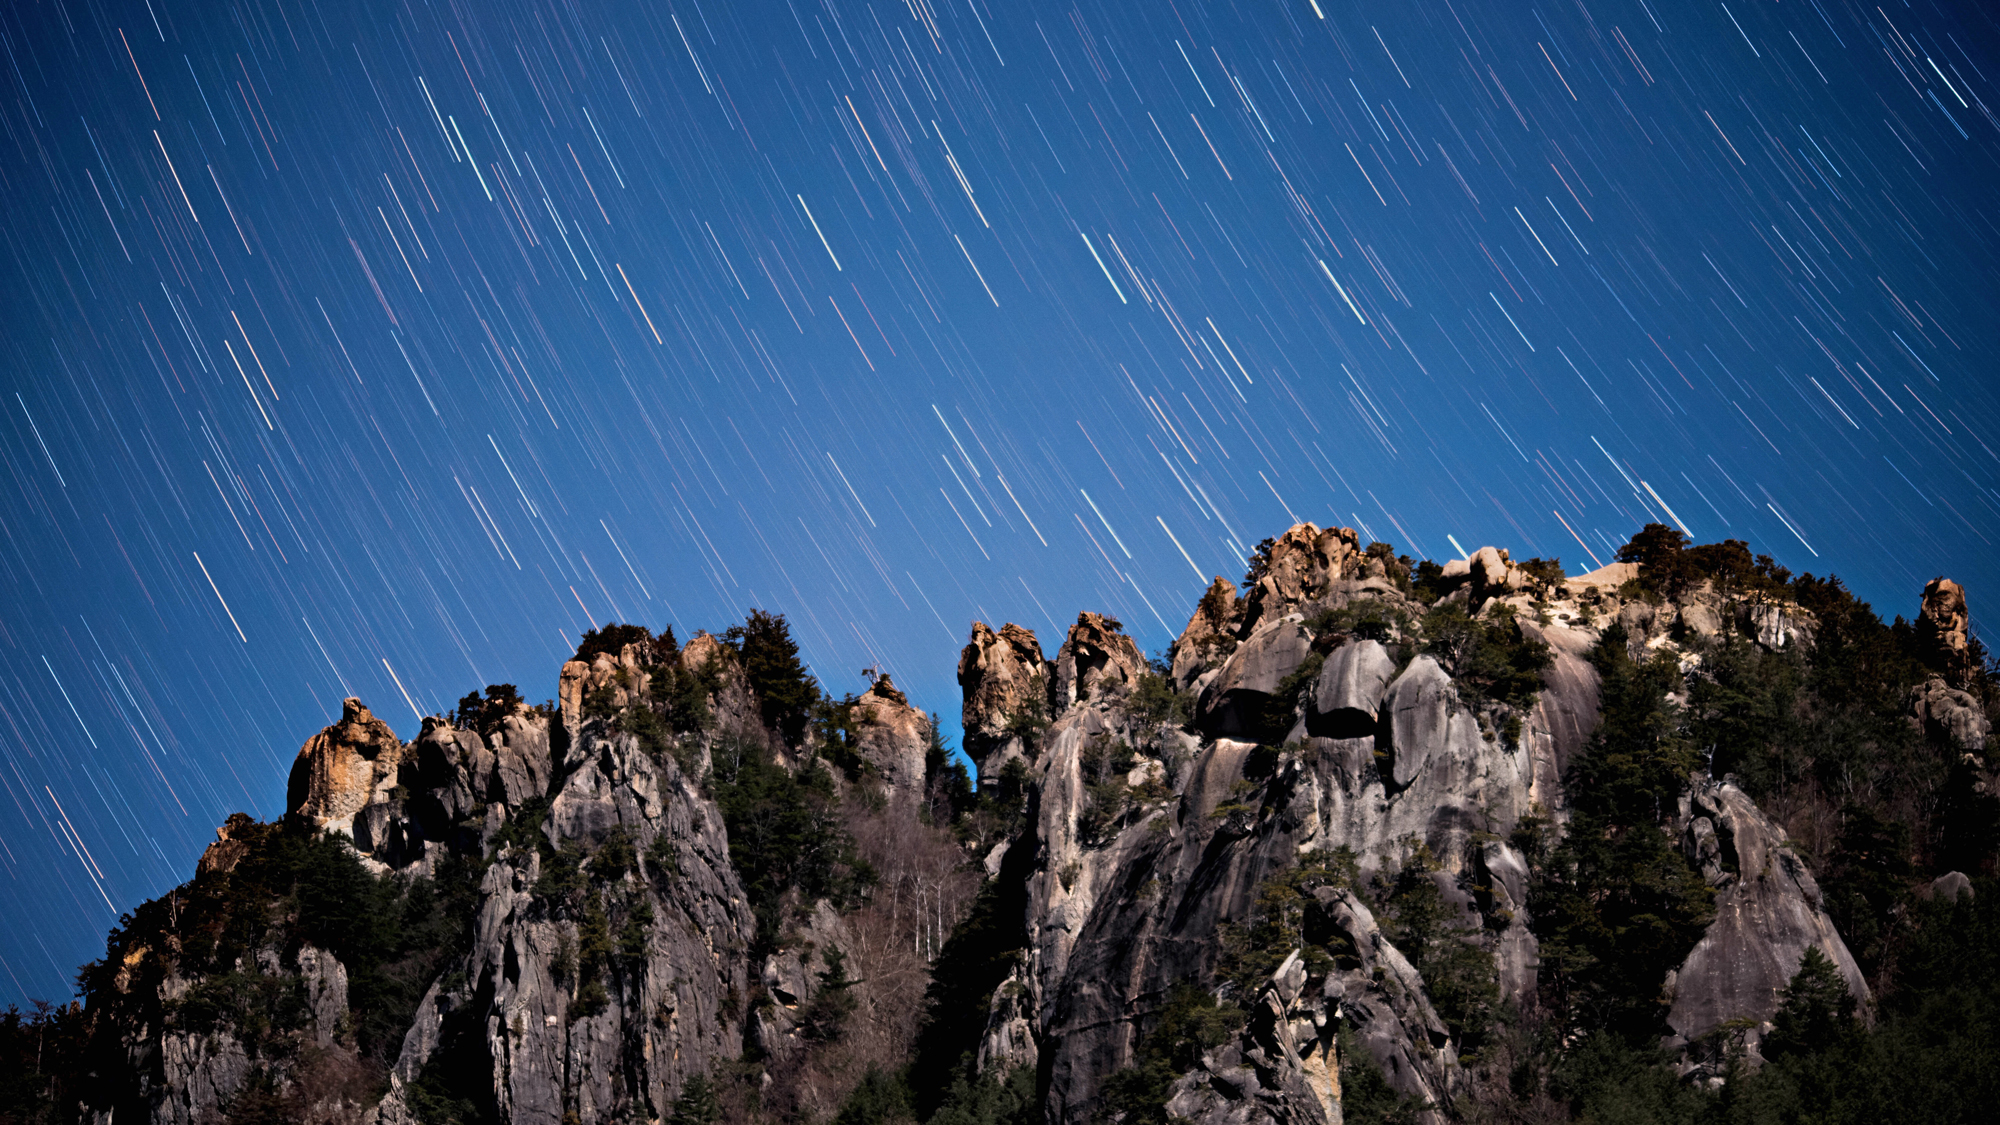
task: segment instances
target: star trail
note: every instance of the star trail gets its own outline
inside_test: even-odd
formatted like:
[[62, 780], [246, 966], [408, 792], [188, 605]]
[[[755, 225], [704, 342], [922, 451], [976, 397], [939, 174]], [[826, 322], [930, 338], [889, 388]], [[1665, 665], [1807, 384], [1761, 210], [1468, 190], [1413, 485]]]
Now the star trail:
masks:
[[582, 630], [611, 620], [719, 631], [754, 607], [785, 614], [822, 684], [840, 695], [877, 667], [955, 726], [955, 657], [973, 619], [1029, 625], [1052, 653], [1078, 609], [1110, 612], [1151, 652], [1172, 641], [1209, 575], [1238, 576], [1253, 544], [1305, 519], [1441, 561], [1488, 542], [1590, 571], [1647, 521], [1749, 543], [1797, 571], [1837, 572], [1884, 614], [1913, 613], [1923, 581], [1942, 572], [1968, 585], [1975, 615], [2000, 588], [1994, 380], [2000, 57], [1991, 10], [1977, 4], [1638, 0], [994, 4], [979, 0], [213, 2], [40, 0], [0, 10], [5, 394], [0, 434], [0, 965], [11, 1000], [62, 999], [120, 910], [179, 882], [230, 811], [277, 817], [296, 747], [357, 694], [407, 737], [466, 692], [499, 681], [543, 700]]

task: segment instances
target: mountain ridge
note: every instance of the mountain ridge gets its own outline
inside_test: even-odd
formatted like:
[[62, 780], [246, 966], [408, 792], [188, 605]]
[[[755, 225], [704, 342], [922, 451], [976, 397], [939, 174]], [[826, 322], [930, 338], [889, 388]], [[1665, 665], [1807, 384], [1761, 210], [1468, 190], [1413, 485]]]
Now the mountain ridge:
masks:
[[[887, 679], [835, 701], [807, 675], [781, 618], [758, 612], [719, 636], [611, 624], [585, 635], [551, 705], [529, 707], [511, 685], [490, 685], [404, 743], [356, 698], [295, 759], [280, 822], [230, 817], [189, 883], [127, 915], [82, 980], [84, 1004], [6, 1026], [9, 1042], [53, 1026], [76, 1050], [33, 1107], [45, 1120], [604, 1121], [822, 1120], [1301, 1121], [1471, 1118], [1506, 1101], [1555, 1097], [1565, 1050], [1529, 1050], [1526, 1032], [1656, 1043], [1687, 1090], [1721, 1088], [1788, 1049], [1787, 999], [1807, 970], [1869, 1022], [1915, 891], [1958, 903], [1990, 869], [1996, 817], [1987, 758], [1995, 695], [1958, 585], [1933, 580], [1916, 621], [1885, 626], [1834, 579], [1794, 578], [1738, 541], [1700, 546], [1650, 524], [1607, 566], [1578, 577], [1490, 546], [1441, 566], [1305, 523], [1258, 545], [1243, 587], [1216, 577], [1165, 658], [1149, 662], [1115, 619], [1083, 611], [1051, 659], [1031, 629], [974, 623], [958, 664], [965, 749], [980, 768], [976, 791], [924, 715]], [[1765, 754], [1835, 698], [1805, 680], [1839, 676], [1901, 723], [1852, 734], [1876, 792], [1830, 809], [1823, 782]], [[1849, 834], [1863, 814], [1916, 835], [1870, 885], [1822, 820]], [[1814, 879], [1814, 857], [1840, 868], [1834, 899]], [[1891, 758], [1923, 752], [1920, 777]]]

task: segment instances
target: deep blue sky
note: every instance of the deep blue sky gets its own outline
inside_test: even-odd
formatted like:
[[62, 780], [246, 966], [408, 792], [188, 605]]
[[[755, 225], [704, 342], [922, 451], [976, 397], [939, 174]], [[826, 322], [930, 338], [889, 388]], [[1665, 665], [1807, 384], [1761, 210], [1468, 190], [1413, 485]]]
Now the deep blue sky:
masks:
[[1942, 572], [1968, 582], [1976, 614], [1995, 587], [1994, 194], [2000, 52], [1983, 6], [1795, 0], [1356, 4], [1349, 0], [1040, 4], [972, 0], [383, 3], [39, 0], [0, 9], [0, 187], [7, 208], [0, 278], [0, 590], [0, 996], [61, 998], [120, 910], [181, 880], [227, 813], [277, 816], [295, 750], [355, 693], [405, 735], [470, 689], [505, 680], [542, 699], [588, 621], [721, 629], [755, 606], [785, 614], [825, 686], [851, 692], [873, 664], [956, 727], [955, 655], [972, 619], [1030, 625], [1052, 653], [1079, 608], [1115, 613], [1150, 651], [1169, 643], [1209, 574], [1240, 575], [1245, 547], [1299, 519], [1344, 524], [1439, 560], [1489, 542], [1587, 571], [1647, 520], [1680, 522], [1702, 541], [1738, 536], [1797, 570], [1839, 573], [1884, 613], [1912, 612], [1922, 581]]

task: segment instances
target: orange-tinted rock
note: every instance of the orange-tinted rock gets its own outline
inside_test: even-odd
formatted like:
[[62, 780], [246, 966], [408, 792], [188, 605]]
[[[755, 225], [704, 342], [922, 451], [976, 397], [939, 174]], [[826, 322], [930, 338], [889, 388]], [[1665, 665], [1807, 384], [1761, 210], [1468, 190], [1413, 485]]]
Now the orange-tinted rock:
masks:
[[344, 699], [342, 719], [309, 739], [295, 760], [288, 782], [287, 804], [290, 815], [301, 818], [312, 825], [353, 835], [352, 818], [368, 804], [378, 788], [392, 787], [407, 748], [386, 724], [374, 716], [358, 698]]
[[894, 687], [889, 676], [883, 675], [855, 702], [853, 720], [857, 729], [857, 749], [863, 759], [872, 765], [892, 791], [900, 796], [921, 794], [925, 780], [925, 756], [929, 744], [930, 720], [923, 712], [910, 706], [904, 693]]

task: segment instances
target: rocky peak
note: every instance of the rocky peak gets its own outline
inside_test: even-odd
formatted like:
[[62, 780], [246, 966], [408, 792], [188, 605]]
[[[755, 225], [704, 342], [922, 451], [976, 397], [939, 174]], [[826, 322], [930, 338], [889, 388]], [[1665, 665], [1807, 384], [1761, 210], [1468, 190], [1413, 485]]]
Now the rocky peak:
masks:
[[1215, 576], [1185, 628], [1172, 647], [1172, 677], [1176, 688], [1186, 689], [1200, 673], [1215, 662], [1219, 650], [1234, 647], [1236, 625], [1242, 609], [1236, 585], [1222, 576]]
[[1077, 703], [1086, 702], [1101, 690], [1122, 686], [1128, 691], [1147, 667], [1135, 642], [1123, 632], [1120, 622], [1093, 612], [1082, 612], [1072, 627], [1056, 658], [1052, 697], [1052, 710], [1058, 713]]
[[1008, 622], [997, 634], [983, 622], [973, 622], [971, 639], [960, 655], [957, 678], [963, 694], [962, 720], [966, 753], [977, 763], [983, 784], [1006, 759], [1024, 754], [1019, 738], [1008, 733], [1009, 718], [1039, 708], [1046, 710], [1049, 666], [1034, 632]]
[[226, 874], [234, 869], [248, 851], [252, 837], [256, 834], [253, 830], [260, 827], [255, 820], [246, 814], [239, 812], [232, 814], [223, 825], [216, 829], [217, 841], [207, 846], [198, 863], [197, 876]]
[[925, 757], [929, 745], [930, 721], [923, 712], [910, 706], [905, 694], [894, 686], [887, 674], [879, 677], [856, 701], [852, 715], [857, 734], [857, 750], [861, 757], [875, 768], [893, 796], [920, 795], [925, 781]]
[[393, 787], [407, 748], [386, 724], [374, 716], [358, 698], [344, 699], [342, 720], [322, 730], [304, 745], [293, 765], [287, 786], [287, 804], [290, 814], [318, 827], [354, 837], [354, 816], [373, 801], [386, 800], [386, 790]]
[[1246, 607], [1241, 632], [1249, 632], [1266, 616], [1282, 614], [1325, 594], [1332, 582], [1357, 576], [1365, 569], [1357, 532], [1350, 528], [1321, 529], [1308, 521], [1295, 525], [1274, 541], [1260, 575], [1246, 596]]
[[639, 643], [627, 643], [615, 657], [605, 652], [594, 653], [589, 661], [571, 660], [563, 664], [560, 676], [559, 697], [562, 715], [572, 741], [576, 738], [584, 716], [585, 704], [593, 694], [607, 688], [611, 690], [611, 707], [616, 711], [642, 702], [647, 698], [650, 677], [646, 669], [651, 646]]
[[1915, 624], [1921, 652], [1925, 662], [1955, 684], [1960, 683], [1972, 669], [1968, 635], [1969, 615], [1964, 587], [1946, 577], [1937, 577], [1925, 586], [1920, 614]]

